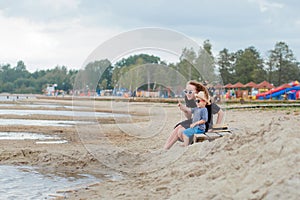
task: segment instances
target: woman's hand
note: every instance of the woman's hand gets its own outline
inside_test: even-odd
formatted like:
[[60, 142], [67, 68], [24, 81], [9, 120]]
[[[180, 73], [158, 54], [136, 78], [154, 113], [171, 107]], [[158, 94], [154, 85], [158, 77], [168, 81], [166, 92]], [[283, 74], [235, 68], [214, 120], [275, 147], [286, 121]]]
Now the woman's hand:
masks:
[[180, 103], [179, 103], [176, 105], [180, 108], [182, 104]]
[[178, 106], [180, 110], [184, 110], [182, 109], [184, 108], [182, 103], [181, 103], [179, 99], [178, 98], [178, 102], [177, 106]]

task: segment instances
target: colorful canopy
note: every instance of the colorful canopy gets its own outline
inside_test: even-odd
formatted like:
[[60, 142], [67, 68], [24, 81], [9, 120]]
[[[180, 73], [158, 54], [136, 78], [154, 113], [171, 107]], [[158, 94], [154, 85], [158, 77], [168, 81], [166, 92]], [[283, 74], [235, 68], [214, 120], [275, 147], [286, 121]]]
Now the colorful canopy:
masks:
[[244, 87], [257, 88], [257, 84], [252, 81], [250, 82], [244, 85], [246, 86]]
[[269, 89], [274, 88], [274, 86], [268, 82], [266, 81], [264, 81], [260, 83], [257, 85], [257, 88], [261, 89], [264, 88]]
[[225, 85], [224, 88], [232, 88], [232, 84], [230, 83], [229, 83]]
[[236, 83], [230, 87], [234, 88], [241, 88], [245, 87], [242, 83], [238, 82]]

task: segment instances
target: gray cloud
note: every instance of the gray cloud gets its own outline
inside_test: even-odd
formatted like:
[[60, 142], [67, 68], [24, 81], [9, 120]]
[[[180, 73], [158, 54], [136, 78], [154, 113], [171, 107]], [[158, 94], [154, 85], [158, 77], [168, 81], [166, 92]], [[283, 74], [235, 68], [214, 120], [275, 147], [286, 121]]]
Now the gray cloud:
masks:
[[[252, 46], [256, 47], [263, 55], [269, 50], [273, 48], [276, 42], [281, 41], [287, 42], [297, 58], [300, 59], [300, 41], [299, 37], [300, 29], [300, 15], [297, 9], [300, 3], [295, 0], [278, 0], [274, 1], [268, 0], [247, 0], [243, 1], [237, 0], [202, 0], [198, 1], [192, 0], [181, 1], [173, 0], [154, 0], [150, 1], [130, 0], [123, 1], [111, 0], [89, 0], [85, 1], [73, 0], [69, 0], [13, 1], [5, 0], [0, 2], [0, 11], [4, 16], [25, 18], [38, 23], [59, 23], [62, 21], [71, 22], [76, 21], [81, 28], [80, 31], [91, 28], [97, 30], [121, 30], [126, 31], [137, 28], [144, 27], [159, 27], [173, 29], [197, 40], [200, 44], [203, 39], [210, 39], [215, 52], [227, 48], [232, 51], [234, 51]], [[57, 35], [61, 30], [63, 33], [68, 26], [66, 22], [65, 28], [63, 24], [56, 29], [52, 24], [48, 31], [55, 31]]]
[[[118, 26], [127, 29], [143, 26], [156, 26], [174, 29], [195, 38], [210, 39], [216, 42], [230, 45], [231, 46], [223, 46], [233, 50], [245, 48], [251, 45], [257, 47], [263, 53], [272, 48], [277, 41], [286, 41], [293, 48], [295, 53], [300, 54], [299, 42], [297, 39], [300, 31], [299, 22], [300, 16], [297, 10], [298, 1], [276, 1], [256, 0], [242, 1], [238, 0], [222, 1], [210, 1], [206, 0], [202, 1], [194, 1], [190, 0], [186, 1], [162, 1], [158, 0], [142, 2], [137, 0], [131, 0], [127, 1], [106, 1], [101, 4], [94, 4], [92, 10], [107, 13], [105, 25]], [[97, 13], [95, 12], [93, 17], [97, 18]], [[83, 6], [88, 9], [88, 2], [87, 4]], [[99, 20], [101, 23], [101, 16], [100, 14]]]

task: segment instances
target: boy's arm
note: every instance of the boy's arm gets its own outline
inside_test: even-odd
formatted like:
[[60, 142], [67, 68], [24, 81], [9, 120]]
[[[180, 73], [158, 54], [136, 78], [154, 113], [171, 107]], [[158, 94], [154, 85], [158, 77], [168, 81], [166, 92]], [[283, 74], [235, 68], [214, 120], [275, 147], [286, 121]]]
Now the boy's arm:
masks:
[[196, 126], [201, 124], [205, 124], [206, 122], [206, 120], [202, 120], [204, 119], [200, 120], [196, 122], [191, 124], [190, 127], [192, 128]]

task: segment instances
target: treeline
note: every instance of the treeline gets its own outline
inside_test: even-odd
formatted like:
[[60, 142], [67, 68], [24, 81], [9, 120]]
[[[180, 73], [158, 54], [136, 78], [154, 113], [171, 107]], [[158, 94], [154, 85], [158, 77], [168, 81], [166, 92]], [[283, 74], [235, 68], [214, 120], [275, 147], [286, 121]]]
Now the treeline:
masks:
[[253, 47], [249, 47], [243, 50], [240, 50], [236, 52], [229, 52], [226, 48], [220, 51], [215, 63], [219, 66], [219, 71], [223, 80], [224, 84], [230, 83], [234, 83], [239, 81], [244, 84], [253, 81], [257, 83], [266, 80], [276, 86], [296, 80], [299, 80], [300, 74], [300, 65], [294, 56], [293, 52], [285, 42], [276, 42], [274, 49], [269, 50], [267, 53], [267, 57], [263, 58], [257, 50]]
[[41, 94], [48, 84], [57, 84], [59, 89], [66, 91], [72, 90], [74, 80], [78, 71], [76, 70], [69, 70], [69, 72], [65, 66], [58, 66], [53, 69], [43, 70], [38, 70], [32, 73], [27, 70], [25, 65], [23, 61], [19, 61], [15, 67], [11, 67], [10, 64], [5, 64], [0, 66], [0, 91], [1, 93], [5, 92], [10, 93], [26, 94], [30, 93], [35, 94]]
[[[58, 66], [53, 69], [43, 70], [38, 70], [32, 73], [27, 70], [23, 61], [19, 61], [15, 67], [11, 67], [9, 63], [0, 66], [0, 92], [17, 93], [42, 93], [47, 84], [58, 84], [57, 89], [66, 91], [67, 92], [74, 89], [84, 89], [89, 90], [110, 89], [122, 86], [129, 88], [133, 90], [140, 86], [144, 89], [149, 89], [149, 84], [145, 85], [145, 81], [149, 81], [149, 76], [156, 77], [156, 80], [152, 78], [150, 88], [153, 89], [160, 84], [155, 82], [169, 83], [168, 86], [182, 84], [181, 80], [193, 80], [206, 81], [215, 83], [219, 82], [224, 84], [240, 82], [244, 84], [252, 81], [258, 83], [266, 80], [272, 83], [276, 86], [299, 79], [300, 75], [300, 65], [289, 46], [284, 42], [277, 42], [273, 49], [269, 50], [266, 57], [262, 57], [259, 51], [254, 47], [249, 47], [235, 52], [231, 52], [225, 48], [219, 52], [217, 56], [212, 55], [212, 46], [207, 39], [203, 44], [203, 48], [197, 50], [184, 48], [178, 63], [167, 63], [156, 56], [144, 54], [134, 55], [122, 59], [114, 64], [106, 59], [92, 62], [86, 65], [84, 69], [78, 70], [69, 70], [64, 66]], [[146, 76], [143, 76], [147, 70]], [[148, 66], [145, 64], [153, 64]]]

